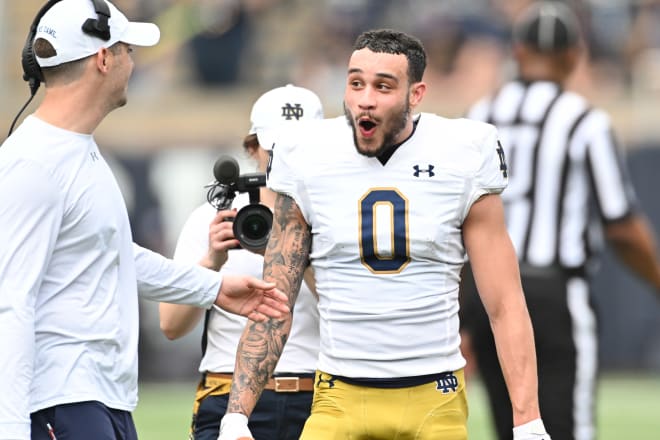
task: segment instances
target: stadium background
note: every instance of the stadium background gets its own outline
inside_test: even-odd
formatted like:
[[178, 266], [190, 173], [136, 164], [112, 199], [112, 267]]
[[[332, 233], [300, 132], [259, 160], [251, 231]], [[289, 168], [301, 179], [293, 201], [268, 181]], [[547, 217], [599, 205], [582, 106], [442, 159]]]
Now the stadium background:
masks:
[[[171, 257], [178, 232], [189, 212], [205, 199], [203, 185], [212, 180], [212, 165], [221, 152], [233, 154], [242, 162], [243, 172], [252, 171], [239, 147], [249, 127], [248, 117], [251, 104], [264, 90], [290, 82], [316, 90], [324, 103], [327, 116], [340, 115], [346, 63], [355, 34], [372, 27], [393, 27], [416, 34], [424, 43], [429, 53], [429, 65], [425, 79], [431, 85], [421, 109], [452, 117], [460, 116], [468, 105], [512, 72], [508, 53], [509, 20], [527, 0], [117, 0], [113, 2], [132, 18], [158, 22], [162, 31], [161, 43], [153, 48], [135, 50], [136, 69], [129, 88], [129, 105], [112, 113], [97, 131], [96, 140], [118, 176], [129, 210], [136, 242]], [[660, 0], [593, 0], [568, 2], [576, 6], [587, 31], [589, 53], [571, 86], [611, 113], [620, 138], [629, 155], [632, 176], [642, 202], [656, 228], [660, 232], [660, 207], [657, 191], [660, 181], [660, 111]], [[660, 305], [650, 289], [614, 263], [608, 251], [595, 283], [601, 320], [601, 366], [606, 373], [660, 375]], [[0, 118], [0, 126], [6, 130], [29, 95], [27, 85], [21, 78], [20, 54], [28, 28], [43, 0], [0, 0]], [[199, 357], [200, 330], [176, 342], [167, 341], [158, 329], [156, 303], [141, 303], [141, 381], [193, 380]], [[36, 106], [33, 102], [21, 119]]]

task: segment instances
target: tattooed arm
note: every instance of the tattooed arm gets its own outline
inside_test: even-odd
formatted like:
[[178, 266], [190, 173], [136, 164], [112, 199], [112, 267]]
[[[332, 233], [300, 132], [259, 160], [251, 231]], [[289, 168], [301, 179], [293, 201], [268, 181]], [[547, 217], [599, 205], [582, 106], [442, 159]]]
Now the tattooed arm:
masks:
[[[238, 345], [236, 362], [227, 413], [239, 413], [249, 416], [274, 369], [280, 357], [290, 331], [292, 314], [288, 313], [283, 319], [272, 319], [259, 323], [249, 320]], [[288, 295], [291, 311], [297, 297], [308, 261], [311, 242], [311, 231], [295, 201], [286, 195], [278, 194], [275, 203], [273, 225], [268, 245], [264, 257], [264, 280], [276, 282], [276, 287]]]

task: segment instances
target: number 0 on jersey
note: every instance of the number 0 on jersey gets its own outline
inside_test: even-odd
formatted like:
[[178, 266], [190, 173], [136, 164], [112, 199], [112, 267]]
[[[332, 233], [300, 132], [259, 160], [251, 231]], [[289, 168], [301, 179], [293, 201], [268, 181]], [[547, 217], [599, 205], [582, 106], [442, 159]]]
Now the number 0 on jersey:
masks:
[[379, 188], [368, 190], [358, 203], [359, 237], [361, 261], [371, 272], [379, 274], [389, 274], [401, 272], [410, 261], [410, 253], [408, 235], [408, 200], [395, 188]]

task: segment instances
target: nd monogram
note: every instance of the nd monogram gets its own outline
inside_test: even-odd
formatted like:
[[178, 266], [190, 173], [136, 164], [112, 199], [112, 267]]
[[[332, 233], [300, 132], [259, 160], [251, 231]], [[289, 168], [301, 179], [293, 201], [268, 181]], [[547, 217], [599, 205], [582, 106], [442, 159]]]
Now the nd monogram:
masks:
[[300, 104], [292, 105], [288, 103], [282, 107], [282, 112], [281, 116], [285, 118], [286, 120], [290, 120], [294, 118], [298, 120], [303, 117], [304, 113], [303, 109]]
[[446, 394], [450, 392], [456, 392], [459, 385], [458, 378], [452, 373], [448, 373], [444, 375], [446, 376], [439, 378], [441, 379], [436, 379], [436, 389], [442, 391], [443, 394]]

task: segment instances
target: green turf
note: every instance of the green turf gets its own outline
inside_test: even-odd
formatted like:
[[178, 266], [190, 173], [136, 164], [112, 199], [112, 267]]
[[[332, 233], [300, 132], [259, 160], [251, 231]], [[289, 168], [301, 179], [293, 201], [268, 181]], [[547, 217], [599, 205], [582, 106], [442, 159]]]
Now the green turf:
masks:
[[151, 383], [147, 384], [140, 384], [138, 406], [133, 415], [140, 440], [184, 440], [188, 438], [192, 406], [196, 384], [192, 383], [160, 384]]
[[[598, 440], [660, 440], [660, 375], [642, 375], [632, 372], [631, 374], [605, 375], [600, 382], [597, 411], [598, 417]], [[191, 382], [184, 384], [140, 384], [140, 402], [134, 416], [140, 440], [185, 440], [187, 436], [195, 384]], [[469, 420], [470, 440], [493, 440], [483, 389], [479, 381], [473, 380], [469, 386], [470, 415]]]
[[607, 378], [599, 389], [598, 412], [599, 440], [655, 440], [660, 439], [660, 375], [650, 376], [636, 376], [632, 374]]

